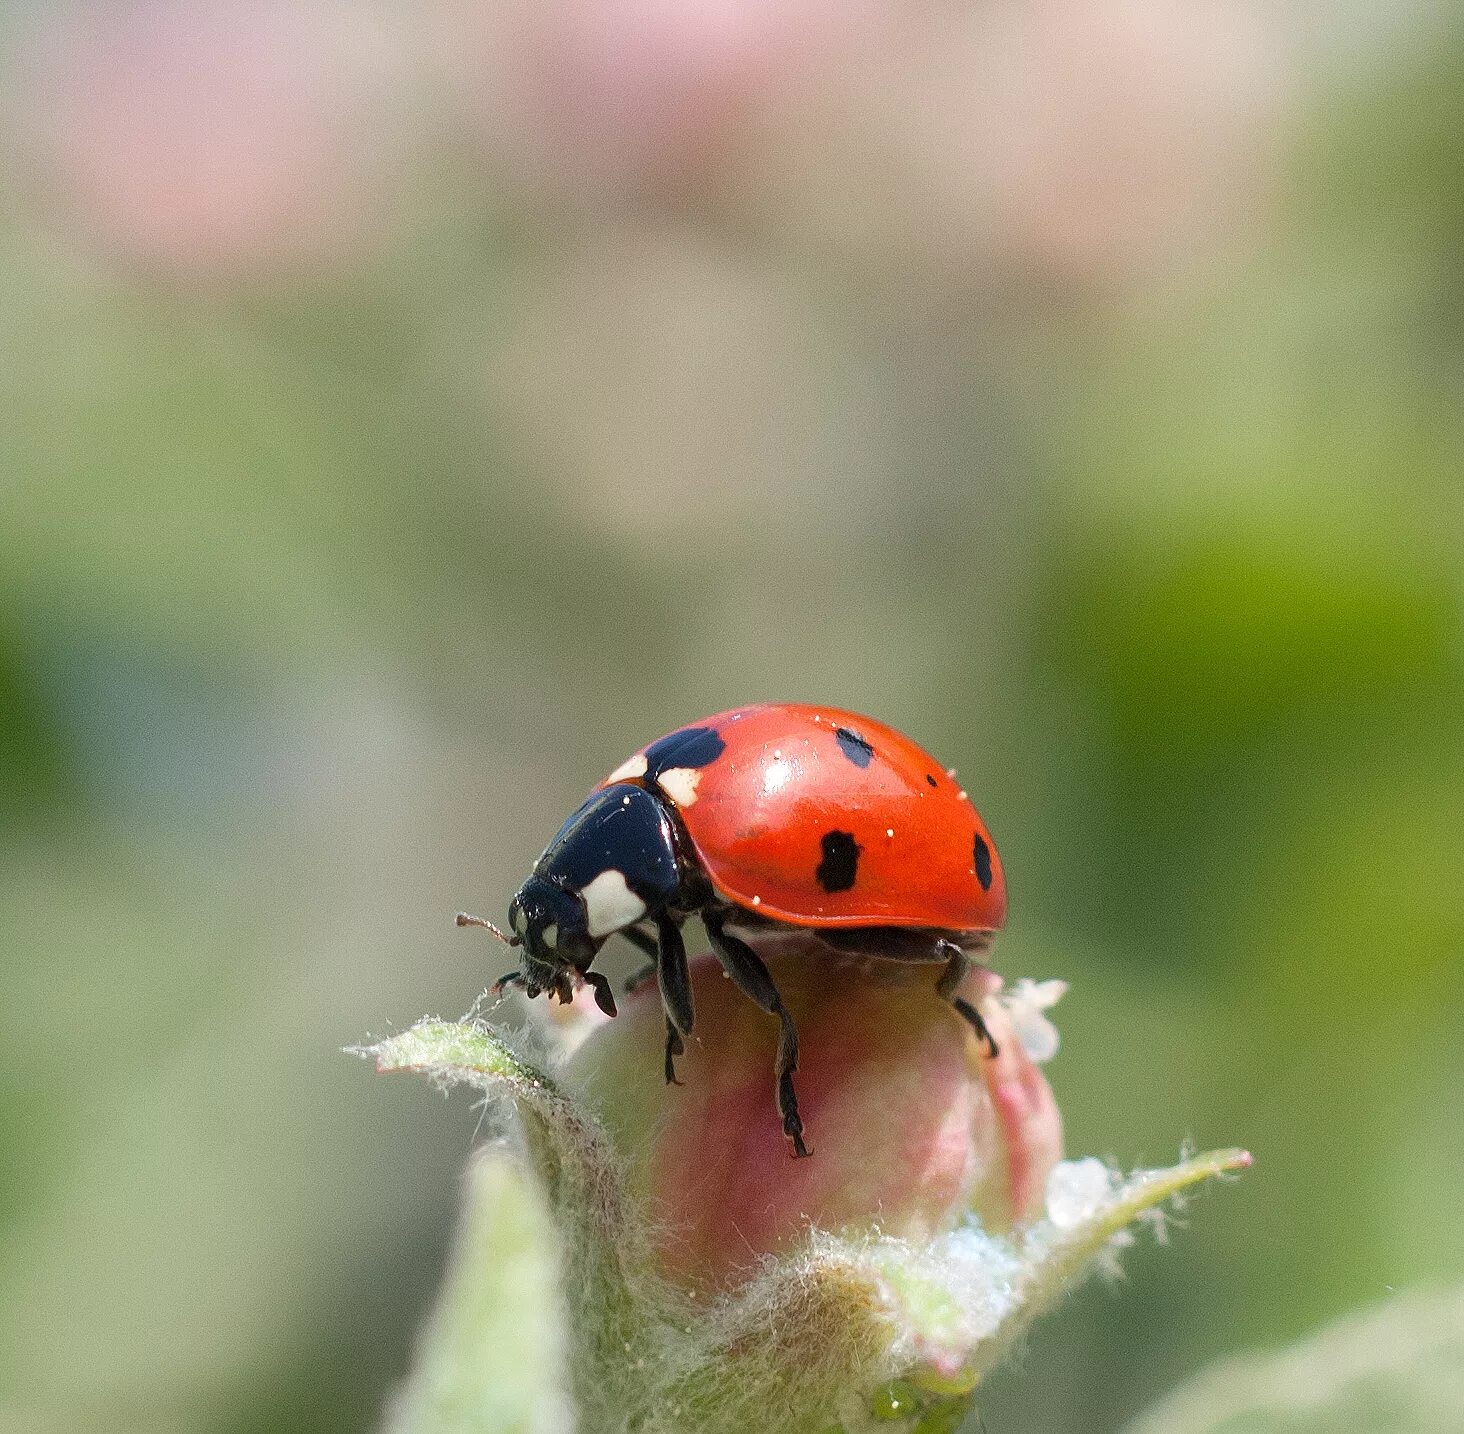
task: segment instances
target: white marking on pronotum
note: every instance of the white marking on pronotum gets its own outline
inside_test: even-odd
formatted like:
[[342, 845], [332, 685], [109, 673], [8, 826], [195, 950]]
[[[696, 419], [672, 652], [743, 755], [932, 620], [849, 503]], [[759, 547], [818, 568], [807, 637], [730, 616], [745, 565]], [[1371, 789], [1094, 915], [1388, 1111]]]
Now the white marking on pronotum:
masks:
[[694, 803], [697, 797], [697, 789], [701, 775], [701, 769], [682, 767], [676, 767], [663, 772], [657, 778], [658, 786], [680, 807], [688, 807]]
[[542, 942], [545, 947], [552, 949], [556, 948], [558, 931], [557, 924], [551, 923], [544, 928], [541, 937]]
[[645, 903], [629, 889], [624, 876], [619, 870], [610, 869], [601, 873], [585, 886], [580, 893], [586, 909], [588, 934], [593, 937], [606, 936], [634, 922], [644, 915], [647, 909]]
[[647, 770], [647, 760], [644, 753], [637, 753], [617, 767], [606, 779], [607, 784], [633, 779], [643, 776]]

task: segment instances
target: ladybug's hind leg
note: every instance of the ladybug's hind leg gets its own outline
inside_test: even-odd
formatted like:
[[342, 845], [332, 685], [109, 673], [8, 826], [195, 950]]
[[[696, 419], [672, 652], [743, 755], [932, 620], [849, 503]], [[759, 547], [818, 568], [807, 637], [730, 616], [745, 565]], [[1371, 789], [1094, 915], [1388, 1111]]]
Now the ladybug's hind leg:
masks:
[[727, 973], [740, 990], [765, 1011], [779, 1018], [781, 1027], [775, 1067], [778, 1111], [782, 1117], [784, 1133], [792, 1141], [795, 1158], [806, 1158], [810, 1153], [803, 1139], [803, 1127], [792, 1077], [797, 1066], [799, 1047], [797, 1029], [763, 961], [750, 946], [725, 931], [720, 917], [704, 913], [703, 920], [713, 949]]
[[936, 987], [938, 994], [945, 999], [970, 1023], [979, 1039], [985, 1044], [991, 1057], [999, 1055], [999, 1048], [978, 1009], [969, 1002], [955, 994], [971, 967], [970, 956], [953, 942], [942, 940], [936, 943], [936, 952], [947, 960]]
[[694, 1025], [694, 1006], [684, 942], [678, 927], [670, 918], [663, 916], [657, 920], [658, 952], [656, 972], [666, 1019], [666, 1037], [664, 1067], [667, 1084], [679, 1084], [675, 1073], [674, 1058], [686, 1052], [683, 1037], [690, 1034]]

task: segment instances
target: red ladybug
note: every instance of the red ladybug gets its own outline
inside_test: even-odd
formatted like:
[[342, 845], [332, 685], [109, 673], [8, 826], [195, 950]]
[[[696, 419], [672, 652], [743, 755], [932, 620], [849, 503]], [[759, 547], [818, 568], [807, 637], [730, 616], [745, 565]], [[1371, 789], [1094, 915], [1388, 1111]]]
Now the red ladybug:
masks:
[[[746, 940], [797, 929], [839, 953], [942, 965], [937, 987], [996, 1053], [978, 1011], [954, 994], [973, 957], [986, 953], [1005, 918], [1005, 886], [1000, 862], [986, 825], [954, 778], [911, 740], [881, 722], [831, 708], [798, 704], [768, 704], [735, 709], [679, 729], [636, 753], [607, 777], [559, 830], [510, 904], [508, 944], [523, 947], [522, 967], [499, 981], [568, 1001], [580, 980], [589, 983], [602, 1010], [616, 1014], [609, 981], [590, 967], [605, 939], [618, 932], [652, 958], [666, 1014], [665, 1076], [669, 1082], [695, 1018], [681, 926], [693, 914], [700, 916], [713, 950], [738, 988], [782, 1023], [776, 1065], [778, 1110], [796, 1156], [807, 1155], [792, 1077], [798, 1054], [797, 1032], [762, 959]], [[458, 924], [492, 925], [462, 914]]]

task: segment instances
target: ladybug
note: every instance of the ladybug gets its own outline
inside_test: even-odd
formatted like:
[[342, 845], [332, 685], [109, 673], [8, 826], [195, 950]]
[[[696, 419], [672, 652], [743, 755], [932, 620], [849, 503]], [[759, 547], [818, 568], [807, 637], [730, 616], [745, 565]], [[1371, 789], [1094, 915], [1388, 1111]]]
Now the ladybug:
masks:
[[516, 983], [531, 997], [546, 993], [566, 1003], [583, 981], [607, 1015], [617, 1011], [608, 978], [590, 969], [604, 941], [618, 933], [650, 957], [666, 1015], [664, 1078], [675, 1083], [675, 1062], [695, 1021], [682, 927], [693, 914], [700, 918], [714, 953], [739, 989], [781, 1023], [775, 1068], [778, 1111], [796, 1157], [808, 1155], [793, 1079], [798, 1057], [798, 1032], [754, 943], [779, 933], [812, 936], [832, 952], [942, 966], [936, 987], [997, 1054], [978, 1010], [955, 994], [973, 959], [987, 952], [1006, 915], [1005, 882], [991, 834], [953, 775], [902, 733], [867, 717], [813, 704], [765, 704], [730, 710], [678, 729], [634, 754], [605, 778], [562, 826], [510, 903], [508, 936], [483, 919], [459, 914], [459, 925], [482, 925], [524, 953], [520, 968], [496, 982], [495, 991]]

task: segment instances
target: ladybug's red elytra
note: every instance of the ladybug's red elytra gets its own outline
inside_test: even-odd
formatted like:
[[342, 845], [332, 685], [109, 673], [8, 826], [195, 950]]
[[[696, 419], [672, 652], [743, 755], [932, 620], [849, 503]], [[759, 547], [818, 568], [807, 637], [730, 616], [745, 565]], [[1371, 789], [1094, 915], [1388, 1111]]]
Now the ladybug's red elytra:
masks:
[[[795, 1156], [808, 1155], [792, 1077], [797, 1064], [798, 1034], [763, 961], [746, 939], [794, 931], [812, 935], [836, 953], [942, 965], [937, 987], [996, 1053], [978, 1010], [954, 994], [975, 957], [988, 951], [1007, 911], [1004, 876], [991, 834], [955, 778], [909, 738], [870, 718], [813, 704], [767, 704], [734, 709], [681, 728], [635, 753], [596, 788], [551, 841], [510, 904], [508, 944], [523, 947], [522, 967], [497, 983], [568, 1001], [581, 980], [590, 985], [600, 1006], [613, 1017], [616, 1005], [607, 977], [589, 969], [606, 939], [618, 932], [652, 959], [666, 1013], [665, 1077], [670, 1082], [695, 1016], [681, 925], [699, 915], [713, 951], [736, 986], [781, 1023], [776, 1062], [777, 1105]], [[458, 923], [493, 926], [462, 914]]]

